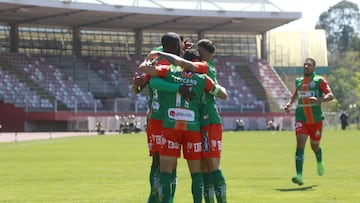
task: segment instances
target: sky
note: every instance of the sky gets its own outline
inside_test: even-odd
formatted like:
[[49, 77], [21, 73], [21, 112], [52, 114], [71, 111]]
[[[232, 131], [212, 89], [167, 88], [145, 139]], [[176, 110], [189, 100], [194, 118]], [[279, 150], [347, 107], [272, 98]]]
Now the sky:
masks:
[[[302, 18], [298, 20], [292, 22], [286, 25], [284, 25], [273, 30], [282, 31], [305, 31], [314, 30], [317, 22], [321, 13], [325, 12], [331, 7], [342, 1], [340, 0], [296, 0], [298, 1], [292, 0], [269, 0], [283, 10], [287, 12], [295, 11], [298, 12], [302, 12]], [[360, 0], [347, 0], [357, 4], [360, 9]]]

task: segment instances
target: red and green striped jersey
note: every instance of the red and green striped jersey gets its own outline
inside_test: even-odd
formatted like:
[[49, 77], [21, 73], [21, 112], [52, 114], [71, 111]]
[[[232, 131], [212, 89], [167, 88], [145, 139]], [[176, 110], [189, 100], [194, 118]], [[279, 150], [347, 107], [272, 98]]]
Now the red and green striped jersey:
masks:
[[[161, 104], [165, 102], [163, 99], [162, 92], [150, 87], [149, 85], [149, 93], [148, 108], [147, 117], [159, 120], [162, 120], [164, 116], [164, 111]], [[159, 60], [156, 65], [161, 66], [167, 66], [167, 68], [170, 64], [168, 61], [164, 60]], [[154, 48], [154, 50], [162, 50], [162, 46], [160, 47]], [[147, 76], [149, 82], [151, 77], [148, 74]]]
[[307, 123], [315, 123], [324, 120], [324, 117], [321, 108], [321, 103], [315, 104], [310, 104], [307, 98], [312, 97], [321, 98], [325, 94], [329, 93], [331, 91], [329, 86], [326, 80], [321, 76], [314, 73], [312, 75], [299, 77], [295, 79], [296, 90], [298, 94], [298, 104], [295, 113], [295, 117], [296, 121], [301, 121]]
[[201, 96], [204, 91], [208, 92], [214, 87], [214, 83], [211, 78], [204, 74], [200, 74], [182, 71], [180, 67], [172, 65], [169, 69], [160, 69], [158, 73], [159, 77], [164, 78], [169, 81], [184, 84], [188, 84], [193, 86], [192, 89], [196, 96], [191, 101], [187, 101], [178, 93], [173, 93], [167, 92], [163, 94], [166, 101], [164, 103], [164, 108], [167, 112], [163, 120], [163, 127], [175, 129], [179, 130], [198, 131], [200, 130], [200, 106], [202, 105], [201, 100]]
[[[222, 121], [219, 113], [218, 110], [215, 99], [215, 96], [209, 93], [204, 92], [203, 94], [202, 101], [203, 105], [201, 105], [200, 111], [201, 117], [200, 119], [201, 127], [206, 126], [210, 124], [222, 124]], [[206, 74], [216, 83], [217, 83], [216, 77], [217, 73], [217, 71], [214, 65], [214, 61], [207, 61], [207, 66], [208, 66]]]

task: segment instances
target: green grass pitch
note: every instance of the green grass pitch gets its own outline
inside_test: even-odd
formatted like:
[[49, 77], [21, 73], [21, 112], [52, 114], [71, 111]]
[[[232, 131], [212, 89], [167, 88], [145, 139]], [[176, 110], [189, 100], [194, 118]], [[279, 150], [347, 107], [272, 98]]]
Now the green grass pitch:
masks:
[[[151, 161], [146, 146], [146, 137], [144, 133], [126, 135], [113, 135], [65, 138], [0, 144], [0, 203], [11, 203], [145, 203], [149, 192], [148, 174]], [[326, 171], [323, 177], [317, 176], [315, 156], [312, 152], [308, 143], [306, 147], [303, 179], [305, 184], [301, 187], [291, 183], [291, 178], [295, 173], [294, 157], [295, 151], [295, 137], [293, 131], [258, 131], [224, 132], [223, 139], [222, 169], [227, 181], [227, 188], [228, 202], [233, 203], [351, 203], [360, 202], [360, 130], [325, 130], [322, 142]], [[190, 177], [185, 161], [180, 158], [178, 166], [178, 183], [175, 200], [176, 203], [192, 203], [191, 194]]]

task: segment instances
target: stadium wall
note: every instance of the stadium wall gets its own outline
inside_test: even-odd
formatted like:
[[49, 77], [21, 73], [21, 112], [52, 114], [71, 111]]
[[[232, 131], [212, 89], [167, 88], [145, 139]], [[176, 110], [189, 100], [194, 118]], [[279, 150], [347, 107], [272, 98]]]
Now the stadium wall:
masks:
[[[100, 121], [103, 125], [103, 130], [111, 132], [118, 131], [120, 122], [117, 118], [119, 116], [126, 117], [133, 114], [133, 112], [123, 112], [119, 113], [109, 112], [25, 112], [23, 109], [14, 107], [12, 104], [4, 104], [1, 100], [0, 105], [0, 110], [1, 114], [0, 119], [0, 124], [2, 125], [1, 132], [65, 132], [69, 131], [90, 132], [94, 131], [96, 123]], [[244, 121], [246, 130], [265, 130], [267, 121], [272, 119], [281, 129], [286, 130], [293, 129], [294, 123], [293, 114], [277, 113], [222, 113], [223, 127], [224, 130], [234, 130], [236, 127], [236, 120], [241, 119]], [[146, 124], [146, 115], [144, 112], [135, 114], [137, 123], [143, 131]]]
[[[66, 129], [63, 131], [90, 132], [95, 131], [96, 123], [100, 122], [102, 125], [102, 129], [106, 132], [114, 132], [119, 130], [120, 122], [119, 117], [127, 117], [133, 114], [132, 112], [120, 113], [116, 114], [112, 113], [77, 113], [78, 114], [70, 113], [62, 113], [57, 118], [62, 118], [62, 121], [66, 121]], [[293, 129], [294, 125], [294, 118], [293, 114], [279, 113], [246, 113], [242, 114], [236, 113], [222, 113], [221, 115], [223, 122], [223, 130], [232, 130], [236, 129], [236, 120], [241, 118], [244, 122], [246, 130], [264, 130], [267, 128], [266, 124], [268, 120], [273, 120], [275, 124], [279, 126], [280, 129], [285, 130], [289, 130]], [[134, 114], [136, 123], [141, 130], [145, 130], [146, 122], [146, 117], [145, 113], [137, 113], [139, 114]], [[34, 121], [26, 121], [33, 123], [32, 127], [40, 127], [35, 125], [37, 123], [41, 124], [44, 122], [39, 122], [40, 117], [36, 118], [36, 120], [33, 116]], [[55, 131], [56, 129], [49, 129], [46, 131]], [[48, 117], [45, 113], [43, 118]], [[45, 127], [51, 127], [50, 125]]]
[[16, 108], [14, 105], [6, 103], [6, 104], [2, 101], [0, 101], [0, 116], [1, 132], [23, 132], [24, 130], [24, 125], [26, 117], [25, 114], [24, 110], [21, 108]]
[[[267, 123], [270, 119], [274, 122], [275, 126], [279, 126], [279, 130], [293, 130], [295, 121], [292, 114], [269, 113], [263, 114], [252, 113], [248, 114], [232, 114], [227, 113], [221, 115], [223, 123], [223, 130], [227, 131], [231, 131], [236, 129], [236, 120], [240, 119], [244, 121], [244, 130], [267, 130]], [[118, 131], [120, 125], [120, 121], [113, 116], [109, 117], [88, 117], [81, 121], [73, 121], [69, 122], [69, 127], [71, 131], [94, 131], [96, 123], [101, 121], [102, 125], [102, 129], [106, 132], [111, 132]], [[146, 122], [146, 115], [136, 116], [135, 122], [139, 128], [143, 131], [145, 130]]]

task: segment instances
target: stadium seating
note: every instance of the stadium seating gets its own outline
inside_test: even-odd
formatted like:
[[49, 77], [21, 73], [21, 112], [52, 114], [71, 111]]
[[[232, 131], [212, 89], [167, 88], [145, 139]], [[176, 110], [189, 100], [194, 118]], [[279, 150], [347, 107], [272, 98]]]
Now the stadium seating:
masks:
[[[252, 59], [244, 57], [221, 57], [216, 57], [214, 61], [217, 69], [217, 81], [226, 88], [228, 93], [228, 100], [218, 100], [219, 109], [239, 112], [248, 111], [263, 111], [264, 107], [264, 101], [260, 101], [256, 96], [250, 86], [244, 80], [239, 66], [249, 66], [256, 78], [263, 86], [268, 95], [276, 101], [280, 107], [285, 102], [284, 98], [289, 98], [290, 92], [271, 66], [265, 60]], [[35, 83], [64, 104], [71, 109], [94, 109], [95, 105], [100, 111], [103, 107], [103, 103], [95, 99], [93, 94], [82, 89], [73, 78], [57, 67], [57, 63], [50, 58], [38, 55], [32, 56], [28, 55], [10, 54], [5, 54], [0, 56], [15, 66], [30, 78]], [[128, 106], [139, 111], [144, 111], [147, 107], [148, 94], [147, 87], [142, 94], [133, 94], [131, 90], [132, 77], [142, 59], [138, 57], [109, 57], [97, 56], [91, 58], [90, 64], [102, 78], [104, 82], [111, 84], [111, 86], [121, 88], [122, 95], [126, 96], [118, 104], [118, 110], [122, 110]], [[2, 72], [1, 76], [2, 82], [0, 91], [4, 94], [9, 101], [20, 105], [25, 105], [24, 101], [31, 101], [31, 107], [53, 108], [53, 104], [28, 89], [25, 84], [18, 81], [15, 76], [11, 77], [9, 73]], [[21, 94], [17, 93], [18, 90], [26, 94]], [[26, 99], [21, 95], [27, 95]], [[6, 88], [13, 86], [17, 88]], [[124, 102], [127, 98], [128, 102]]]
[[18, 107], [31, 108], [53, 108], [53, 106], [47, 99], [43, 99], [39, 97], [36, 93], [30, 90], [28, 86], [24, 83], [21, 82], [13, 75], [4, 70], [0, 70], [0, 94], [2, 94], [6, 103], [11, 103]]
[[137, 72], [138, 65], [140, 64], [140, 58], [136, 57], [129, 58], [125, 57], [114, 57], [116, 56], [109, 57], [97, 56], [93, 62], [93, 66], [97, 69], [98, 73], [106, 80], [116, 87], [122, 87], [122, 94], [130, 100], [128, 101], [135, 101], [134, 105], [136, 109], [142, 111], [146, 110], [147, 106], [147, 99], [148, 93], [145, 89], [145, 94], [133, 94], [131, 89], [132, 79], [134, 72]]
[[260, 81], [269, 96], [277, 103], [279, 107], [282, 107], [288, 99], [289, 98], [291, 94], [287, 87], [272, 67], [264, 60], [254, 60], [253, 65], [251, 68], [251, 70], [259, 81]]
[[238, 109], [242, 111], [251, 110], [258, 110], [263, 108], [263, 103], [257, 99], [255, 95], [249, 86], [242, 77], [241, 73], [237, 70], [236, 65], [243, 64], [249, 64], [249, 59], [244, 58], [240, 57], [234, 58], [236, 57], [217, 57], [214, 61], [218, 72], [217, 75], [218, 82], [222, 85], [227, 88], [228, 96], [228, 100], [224, 101], [219, 100], [218, 104], [220, 108], [227, 109]]
[[[7, 54], [2, 56], [2, 58], [8, 61], [13, 65], [24, 72], [30, 79], [49, 93], [53, 95], [57, 100], [65, 104], [69, 108], [83, 108], [92, 109], [95, 105], [100, 108], [102, 105], [100, 101], [94, 99], [92, 93], [83, 91], [73, 80], [73, 79], [65, 74], [53, 64], [50, 62], [48, 62], [46, 58], [42, 56], [36, 56], [12, 54]], [[18, 94], [17, 97], [21, 97]]]
[[[227, 100], [218, 100], [218, 106], [225, 111], [226, 109], [239, 111], [244, 111], [263, 110], [263, 102], [258, 100], [250, 88], [242, 78], [240, 73], [236, 69], [234, 64], [238, 64], [249, 63], [249, 59], [245, 58], [219, 57], [214, 60], [218, 71], [217, 78], [219, 83], [227, 88], [227, 91], [229, 96]], [[131, 90], [131, 80], [133, 76], [133, 73], [138, 71], [137, 68], [143, 58], [135, 57], [128, 58], [122, 57], [97, 57], [97, 66], [101, 74], [105, 76], [114, 83], [119, 80], [119, 77], [113, 77], [113, 75], [119, 74], [126, 91], [126, 95], [133, 101], [136, 101], [135, 106], [140, 110], [145, 110], [147, 106], [147, 98], [148, 94], [145, 90], [145, 94], [133, 94]], [[117, 69], [113, 62], [114, 61], [121, 61], [121, 67]]]

